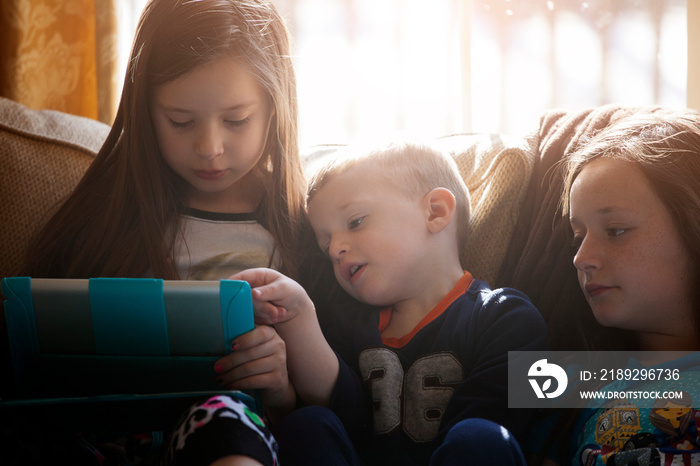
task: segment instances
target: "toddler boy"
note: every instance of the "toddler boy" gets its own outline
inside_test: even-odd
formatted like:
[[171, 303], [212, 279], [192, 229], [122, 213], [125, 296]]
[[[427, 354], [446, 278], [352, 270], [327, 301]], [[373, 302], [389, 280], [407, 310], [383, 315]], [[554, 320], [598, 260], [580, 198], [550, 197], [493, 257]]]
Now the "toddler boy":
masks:
[[250, 281], [258, 320], [274, 325], [286, 344], [290, 376], [300, 397], [306, 402], [330, 407], [341, 419], [363, 460], [369, 464], [443, 464], [470, 459], [484, 465], [523, 461], [516, 443], [509, 436], [522, 434], [531, 414], [528, 410], [507, 410], [507, 351], [548, 350], [546, 328], [539, 313], [524, 294], [512, 289], [493, 290], [466, 271], [460, 258], [467, 239], [469, 220], [469, 195], [452, 157], [421, 144], [399, 143], [335, 161], [321, 169], [311, 181], [307, 203], [309, 219], [318, 242], [332, 262], [336, 279], [346, 292], [360, 302], [383, 308], [379, 311], [334, 313], [336, 331], [323, 336], [311, 301], [299, 285], [273, 271], [257, 269], [233, 277]]

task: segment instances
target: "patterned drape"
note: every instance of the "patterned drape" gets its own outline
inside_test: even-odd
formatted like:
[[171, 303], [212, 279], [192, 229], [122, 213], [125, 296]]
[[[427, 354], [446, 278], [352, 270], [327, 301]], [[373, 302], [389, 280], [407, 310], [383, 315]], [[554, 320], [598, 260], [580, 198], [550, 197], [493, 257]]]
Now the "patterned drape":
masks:
[[116, 80], [117, 52], [117, 35], [116, 0], [1, 0], [0, 5], [0, 96], [6, 97], [32, 108], [52, 109], [96, 119], [111, 124], [115, 113], [119, 86]]

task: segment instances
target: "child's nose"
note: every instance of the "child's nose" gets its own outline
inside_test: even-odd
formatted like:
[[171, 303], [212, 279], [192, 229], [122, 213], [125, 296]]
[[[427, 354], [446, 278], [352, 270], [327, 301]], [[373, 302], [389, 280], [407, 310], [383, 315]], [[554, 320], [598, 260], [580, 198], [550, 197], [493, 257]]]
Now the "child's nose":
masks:
[[198, 156], [210, 160], [222, 154], [224, 149], [223, 138], [218, 128], [214, 125], [206, 125], [201, 130], [198, 136], [195, 149]]
[[341, 259], [343, 255], [347, 252], [348, 248], [347, 242], [341, 239], [332, 239], [329, 248], [329, 255], [331, 259], [337, 261]]
[[600, 267], [600, 254], [599, 245], [596, 244], [594, 239], [588, 234], [581, 242], [572, 262], [576, 268], [581, 271], [585, 271], [594, 268]]

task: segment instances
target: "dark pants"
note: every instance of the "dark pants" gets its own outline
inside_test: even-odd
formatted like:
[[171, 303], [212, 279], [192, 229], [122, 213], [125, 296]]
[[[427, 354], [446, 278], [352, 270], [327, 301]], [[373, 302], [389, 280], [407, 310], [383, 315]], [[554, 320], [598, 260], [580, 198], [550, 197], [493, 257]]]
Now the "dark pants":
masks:
[[[342, 424], [335, 414], [327, 409], [319, 407], [307, 407], [296, 411], [284, 419], [273, 431], [279, 445], [279, 457], [281, 466], [310, 465], [361, 465], [360, 460]], [[517, 442], [507, 429], [491, 421], [480, 419], [466, 419], [455, 425], [448, 433], [441, 445], [434, 451], [430, 462], [431, 466], [477, 465], [488, 464], [525, 466], [526, 462]]]
[[329, 409], [316, 406], [309, 406], [297, 410], [285, 417], [272, 431], [279, 445], [279, 457], [281, 466], [287, 466], [304, 465], [308, 466], [321, 465], [361, 465], [359, 458], [339, 418]]
[[[191, 456], [191, 461], [181, 461], [182, 465], [204, 461], [204, 465], [218, 458], [234, 453], [247, 454], [266, 464], [275, 463], [269, 460], [270, 452], [265, 444], [257, 441], [267, 438], [274, 444], [269, 431], [263, 426], [240, 422], [244, 415], [234, 416], [240, 403], [227, 397], [215, 397], [195, 407], [189, 418], [179, 429], [181, 435], [187, 434], [184, 448], [178, 454], [180, 460]], [[346, 431], [338, 417], [329, 409], [310, 405], [292, 412], [271, 430], [277, 443], [277, 455], [281, 466], [347, 465], [360, 466], [361, 461]], [[517, 442], [507, 429], [493, 422], [482, 419], [467, 419], [458, 423], [449, 431], [441, 445], [433, 452], [430, 462], [430, 466], [449, 466], [469, 464], [527, 465]], [[176, 434], [172, 440], [179, 439]]]
[[430, 462], [430, 466], [452, 466], [469, 464], [478, 465], [484, 464], [505, 465], [527, 465], [523, 454], [517, 442], [507, 429], [491, 421], [475, 418], [462, 420], [449, 431], [441, 445], [434, 451]]

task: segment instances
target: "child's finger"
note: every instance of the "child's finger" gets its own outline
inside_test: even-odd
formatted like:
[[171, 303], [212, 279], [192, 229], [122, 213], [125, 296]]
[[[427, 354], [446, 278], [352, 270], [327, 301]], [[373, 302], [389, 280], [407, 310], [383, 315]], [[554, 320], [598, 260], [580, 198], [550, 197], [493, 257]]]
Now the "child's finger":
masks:
[[271, 269], [263, 268], [255, 268], [242, 271], [233, 275], [228, 279], [247, 281], [251, 286], [253, 288], [265, 285], [275, 280], [279, 275], [279, 273]]
[[289, 280], [278, 272], [271, 269], [261, 268], [255, 269], [248, 269], [231, 276], [230, 279], [234, 279], [247, 281], [250, 285], [253, 299], [261, 301], [275, 301], [283, 299], [289, 295]]
[[301, 297], [307, 294], [299, 284], [285, 277], [280, 277], [274, 281], [258, 286], [252, 287], [252, 296], [254, 300], [265, 301], [270, 302], [280, 307], [300, 301]]
[[231, 345], [232, 349], [235, 351], [242, 351], [261, 346], [277, 337], [277, 333], [272, 327], [265, 325], [261, 325], [256, 327], [252, 330], [241, 335], [235, 338]]
[[254, 300], [253, 305], [254, 315], [256, 324], [271, 325], [277, 323], [279, 316], [279, 312], [276, 306], [275, 307], [272, 303], [259, 301]]
[[287, 312], [285, 308], [266, 301], [262, 301], [254, 300], [253, 305], [255, 320], [257, 324], [270, 325], [286, 320], [287, 316]]
[[284, 283], [280, 281], [275, 281], [262, 285], [253, 287], [252, 292], [254, 298], [264, 301], [275, 301], [281, 299], [285, 296], [285, 292]]
[[263, 344], [271, 340], [275, 337], [276, 333], [271, 327], [264, 325], [256, 327], [252, 330], [237, 337], [232, 341], [230, 347], [233, 352], [223, 357], [216, 361], [214, 366], [216, 374], [222, 374], [227, 372], [238, 365], [252, 357], [244, 352]]
[[287, 277], [274, 270], [265, 268], [255, 268], [253, 269], [248, 269], [231, 276], [230, 279], [243, 280], [248, 282], [251, 286], [254, 298], [266, 301], [272, 301], [285, 297], [291, 282]]
[[214, 368], [217, 380], [220, 384], [226, 386], [243, 379], [249, 379], [270, 372], [286, 375], [286, 350], [284, 342], [271, 327], [261, 326], [236, 338], [232, 344], [233, 352], [215, 362]]
[[271, 372], [286, 373], [286, 358], [284, 354], [272, 349], [275, 345], [272, 345], [267, 351], [260, 351], [253, 357], [247, 358], [242, 362], [234, 367], [231, 373], [233, 379], [238, 380], [253, 377], [253, 376]]

